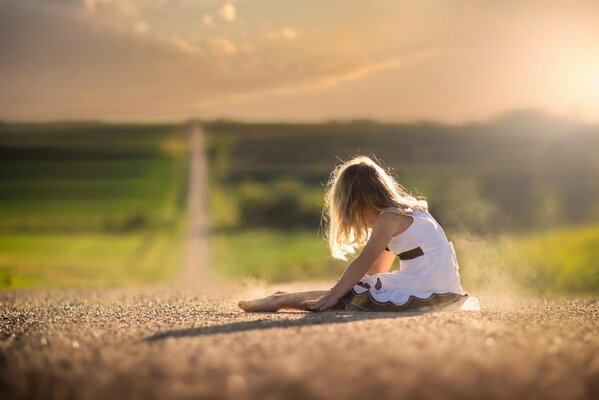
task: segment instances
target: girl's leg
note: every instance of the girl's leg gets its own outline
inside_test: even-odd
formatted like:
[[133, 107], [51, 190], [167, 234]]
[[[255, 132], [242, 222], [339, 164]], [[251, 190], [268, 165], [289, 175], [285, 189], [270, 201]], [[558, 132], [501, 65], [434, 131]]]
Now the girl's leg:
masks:
[[288, 293], [286, 292], [277, 292], [267, 297], [259, 299], [239, 302], [238, 306], [247, 312], [274, 312], [283, 309], [293, 309], [310, 311], [301, 305], [304, 301], [317, 299], [328, 292], [327, 290], [315, 290], [317, 291], [295, 292]]

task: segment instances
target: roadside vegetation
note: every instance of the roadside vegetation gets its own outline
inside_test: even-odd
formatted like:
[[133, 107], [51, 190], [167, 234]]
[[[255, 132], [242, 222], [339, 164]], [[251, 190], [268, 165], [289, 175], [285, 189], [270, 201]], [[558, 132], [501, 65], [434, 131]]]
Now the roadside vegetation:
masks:
[[187, 146], [183, 126], [111, 125], [88, 123], [50, 124], [0, 124], [0, 288], [20, 287], [91, 287], [168, 281], [173, 279], [179, 268], [178, 261], [185, 222], [183, 212], [187, 173]]

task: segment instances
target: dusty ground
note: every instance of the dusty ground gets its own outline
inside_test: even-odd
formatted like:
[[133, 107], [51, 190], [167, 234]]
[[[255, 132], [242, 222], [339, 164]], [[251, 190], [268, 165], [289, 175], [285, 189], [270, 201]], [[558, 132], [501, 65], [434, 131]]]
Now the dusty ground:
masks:
[[415, 315], [365, 313], [343, 314], [328, 312], [319, 314], [302, 312], [246, 314], [236, 308], [235, 301], [244, 294], [238, 289], [224, 289], [222, 294], [200, 295], [171, 287], [103, 291], [0, 291], [0, 399], [36, 398], [45, 399], [80, 398], [90, 399], [151, 398], [224, 398], [247, 399], [285, 398], [391, 398], [496, 399], [566, 399], [599, 398], [599, 309], [595, 300], [517, 300], [502, 302], [481, 296], [482, 310], [478, 312], [450, 311]]

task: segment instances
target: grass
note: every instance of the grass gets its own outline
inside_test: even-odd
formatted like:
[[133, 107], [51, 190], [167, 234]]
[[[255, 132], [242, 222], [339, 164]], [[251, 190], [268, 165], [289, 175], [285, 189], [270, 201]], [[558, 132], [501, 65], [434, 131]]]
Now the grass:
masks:
[[[588, 294], [599, 293], [599, 230], [599, 226], [563, 229], [546, 232], [522, 235], [505, 235], [484, 239], [477, 236], [462, 234], [452, 236], [458, 257], [463, 285], [466, 290], [521, 291], [537, 294]], [[346, 263], [333, 261], [329, 255], [326, 243], [313, 232], [302, 231], [292, 232], [266, 230], [214, 234], [211, 241], [213, 264], [218, 266], [217, 272], [224, 278], [241, 280], [251, 277], [273, 282], [318, 279], [337, 279], [344, 270]]]
[[120, 286], [130, 284], [168, 282], [174, 279], [180, 263], [182, 227], [172, 231], [121, 233], [99, 233], [53, 234], [20, 233], [0, 234], [0, 287], [101, 287]]
[[558, 293], [599, 293], [599, 226], [560, 230], [532, 236], [511, 236], [501, 243], [501, 253], [508, 255], [508, 268], [510, 275], [527, 287], [539, 292]]
[[179, 264], [184, 226], [184, 205], [188, 165], [185, 132], [182, 126], [107, 125], [93, 124], [0, 124], [0, 288], [23, 287], [102, 287], [141, 283], [170, 281], [175, 277]]
[[328, 255], [328, 247], [315, 232], [304, 231], [292, 232], [269, 230], [258, 230], [217, 233], [212, 235], [210, 244], [211, 256], [213, 260], [212, 265], [218, 266], [216, 272], [222, 277], [235, 279], [256, 278], [272, 282], [331, 278], [339, 276], [343, 270], [345, 264], [333, 260]]

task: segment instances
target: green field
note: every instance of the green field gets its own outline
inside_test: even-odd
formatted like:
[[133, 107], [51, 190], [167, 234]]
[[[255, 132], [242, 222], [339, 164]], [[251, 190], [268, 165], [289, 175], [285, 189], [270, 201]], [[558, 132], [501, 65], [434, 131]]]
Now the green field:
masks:
[[506, 269], [513, 280], [537, 292], [548, 293], [599, 293], [599, 226], [594, 226], [560, 230], [534, 235], [515, 235], [500, 242], [499, 252], [506, 260]]
[[51, 286], [68, 287], [112, 286], [133, 283], [172, 281], [178, 270], [182, 236], [185, 224], [183, 211], [187, 174], [187, 152], [184, 126], [77, 124], [62, 124], [3, 124], [0, 129], [0, 287]]
[[217, 266], [217, 271], [221, 277], [236, 279], [256, 278], [269, 282], [281, 282], [299, 280], [327, 279], [336, 278], [343, 270], [345, 263], [334, 260], [329, 256], [327, 244], [315, 232], [305, 231], [280, 231], [268, 229], [224, 232], [212, 234], [210, 247], [213, 260], [213, 265]]
[[[538, 294], [584, 294], [599, 293], [599, 226], [565, 229], [532, 234], [508, 235], [484, 238], [461, 233], [452, 237], [458, 255], [463, 285], [466, 290], [480, 290], [500, 292], [526, 292]], [[252, 230], [212, 236], [211, 251], [221, 276], [230, 279], [256, 278], [268, 282], [281, 282], [297, 280], [337, 279], [347, 264], [331, 259], [325, 242], [314, 232], [303, 231], [291, 232], [268, 230]], [[400, 267], [398, 261], [392, 269]]]

